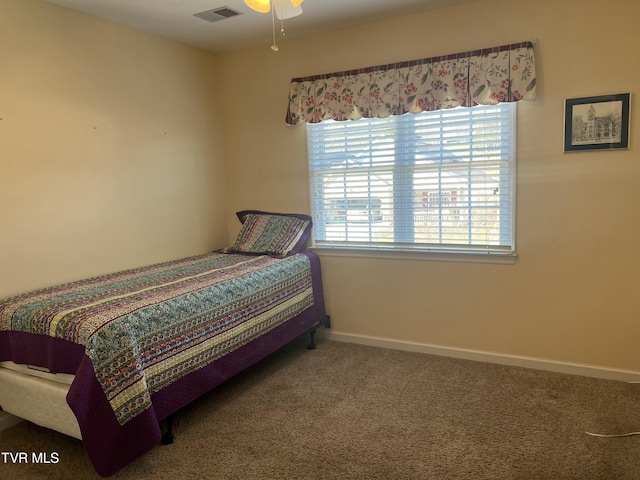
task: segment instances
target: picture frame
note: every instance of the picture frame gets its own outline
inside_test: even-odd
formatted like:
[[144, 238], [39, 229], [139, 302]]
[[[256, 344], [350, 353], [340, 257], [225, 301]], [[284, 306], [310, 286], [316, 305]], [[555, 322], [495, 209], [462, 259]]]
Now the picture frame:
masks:
[[565, 101], [564, 136], [564, 152], [599, 150], [629, 149], [629, 121], [630, 93], [615, 94], [567, 99]]

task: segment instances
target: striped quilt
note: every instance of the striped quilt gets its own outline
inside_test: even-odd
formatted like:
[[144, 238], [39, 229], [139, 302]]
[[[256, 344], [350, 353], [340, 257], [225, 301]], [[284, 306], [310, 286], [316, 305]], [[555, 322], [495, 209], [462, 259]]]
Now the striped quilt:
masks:
[[48, 335], [81, 344], [92, 363], [97, 378], [121, 426], [151, 406], [151, 395], [181, 377], [206, 365], [269, 331], [313, 305], [310, 262], [305, 255], [296, 255], [282, 259], [260, 256], [211, 253], [170, 262], [98, 277], [17, 296], [0, 302], [0, 330], [11, 330]]

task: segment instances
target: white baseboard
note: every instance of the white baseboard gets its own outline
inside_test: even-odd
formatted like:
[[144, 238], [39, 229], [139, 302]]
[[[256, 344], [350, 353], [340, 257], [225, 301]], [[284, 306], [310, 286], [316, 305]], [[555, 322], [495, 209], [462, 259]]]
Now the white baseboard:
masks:
[[321, 329], [317, 332], [325, 338], [336, 341], [366, 345], [399, 350], [423, 353], [504, 365], [522, 367], [568, 374], [612, 380], [628, 382], [640, 383], [640, 372], [612, 369], [591, 365], [570, 363], [546, 360], [532, 357], [514, 356], [481, 351], [470, 350], [439, 346], [368, 336], [337, 332], [332, 330]]
[[14, 416], [0, 410], [0, 431], [7, 429], [23, 421], [21, 418]]

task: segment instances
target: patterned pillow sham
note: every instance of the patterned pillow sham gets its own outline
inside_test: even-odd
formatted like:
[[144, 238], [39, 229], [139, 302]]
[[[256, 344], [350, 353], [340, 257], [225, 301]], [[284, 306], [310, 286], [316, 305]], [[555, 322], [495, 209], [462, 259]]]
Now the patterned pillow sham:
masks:
[[238, 219], [243, 223], [233, 246], [229, 247], [226, 251], [232, 253], [266, 254], [276, 256], [287, 256], [295, 254], [301, 251], [311, 232], [312, 221], [310, 216], [301, 214], [286, 214], [265, 212], [253, 210], [237, 212]]

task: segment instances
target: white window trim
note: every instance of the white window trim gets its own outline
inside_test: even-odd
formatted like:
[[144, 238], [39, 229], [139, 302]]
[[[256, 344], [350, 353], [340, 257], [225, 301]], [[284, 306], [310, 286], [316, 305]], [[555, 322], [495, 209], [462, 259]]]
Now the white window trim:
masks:
[[326, 256], [360, 258], [367, 258], [421, 261], [431, 261], [465, 263], [473, 263], [496, 264], [512, 265], [516, 263], [517, 254], [513, 252], [507, 252], [503, 253], [493, 252], [463, 251], [429, 251], [423, 248], [418, 250], [390, 248], [389, 249], [379, 248], [340, 247], [310, 246], [310, 250], [322, 256]]

